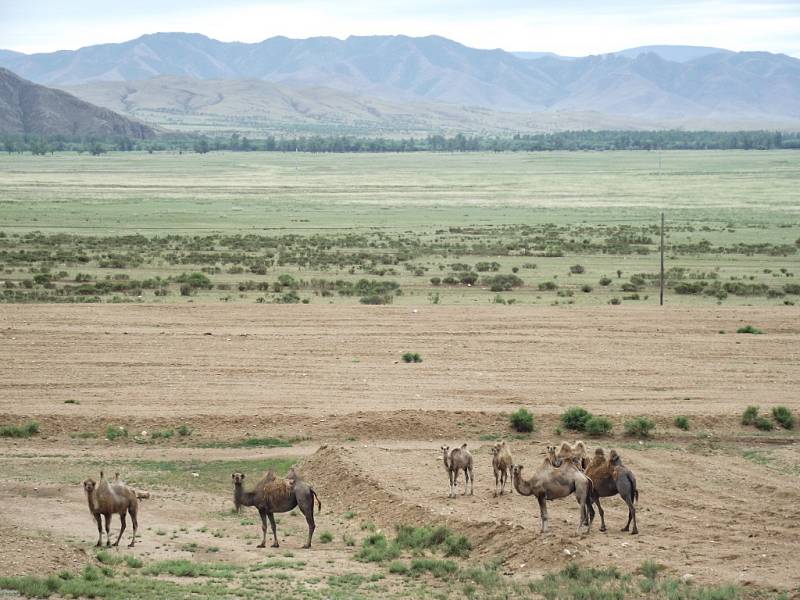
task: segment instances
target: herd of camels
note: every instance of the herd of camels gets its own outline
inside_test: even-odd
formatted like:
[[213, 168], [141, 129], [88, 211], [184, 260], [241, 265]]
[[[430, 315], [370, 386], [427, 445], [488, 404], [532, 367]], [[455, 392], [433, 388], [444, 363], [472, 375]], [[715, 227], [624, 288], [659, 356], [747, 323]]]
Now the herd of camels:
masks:
[[[540, 508], [541, 531], [545, 532], [548, 524], [547, 501], [567, 497], [574, 493], [580, 506], [579, 534], [585, 526], [588, 533], [595, 516], [593, 505], [597, 506], [601, 521], [601, 531], [607, 531], [600, 499], [618, 494], [628, 506], [628, 521], [623, 530], [638, 534], [635, 503], [639, 499], [635, 476], [623, 463], [615, 450], [611, 450], [607, 459], [603, 449], [598, 447], [590, 461], [584, 442], [579, 441], [572, 445], [564, 442], [558, 450], [553, 446], [548, 446], [546, 459], [531, 477], [523, 477], [523, 465], [514, 464], [510, 448], [504, 441], [493, 445], [491, 449], [495, 483], [495, 496], [504, 494], [509, 477], [514, 488], [522, 496], [536, 496]], [[304, 548], [310, 548], [315, 527], [314, 508], [321, 510], [321, 502], [315, 490], [291, 468], [286, 477], [279, 479], [271, 468], [250, 492], [245, 490], [245, 474], [238, 472], [232, 474], [233, 498], [236, 509], [251, 506], [257, 508], [261, 519], [262, 539], [259, 548], [266, 547], [267, 520], [271, 527], [274, 548], [279, 547], [274, 513], [283, 513], [298, 508], [307, 519], [308, 535]], [[102, 546], [103, 534], [102, 519], [104, 519], [107, 546], [118, 546], [126, 527], [126, 515], [131, 517], [133, 533], [129, 547], [134, 547], [138, 525], [138, 500], [149, 497], [148, 492], [138, 492], [120, 479], [118, 474], [111, 480], [106, 479], [101, 470], [99, 482], [89, 478], [82, 483], [90, 511], [95, 520], [99, 535], [96, 546]], [[449, 497], [457, 497], [457, 476], [463, 470], [465, 478], [464, 494], [474, 494], [473, 457], [464, 444], [451, 450], [448, 446], [442, 446], [443, 462], [449, 478]], [[114, 514], [120, 515], [121, 527], [115, 542], [111, 542], [110, 522]]]

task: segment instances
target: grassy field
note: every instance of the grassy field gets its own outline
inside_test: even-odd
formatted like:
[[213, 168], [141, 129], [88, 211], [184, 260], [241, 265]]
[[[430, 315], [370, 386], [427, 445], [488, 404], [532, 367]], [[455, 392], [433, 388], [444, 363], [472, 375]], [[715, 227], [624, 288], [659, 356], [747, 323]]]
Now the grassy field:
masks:
[[[796, 299], [800, 221], [798, 153], [790, 151], [760, 152], [618, 152], [598, 153], [325, 155], [262, 153], [162, 154], [119, 153], [102, 156], [0, 156], [0, 264], [5, 272], [5, 301], [218, 301], [357, 302], [360, 298], [407, 303], [527, 302], [576, 304], [657, 300], [659, 213], [666, 210], [670, 302], [791, 303]], [[209, 281], [188, 282], [180, 275], [201, 271]], [[490, 281], [485, 278], [513, 273], [522, 281]], [[181, 297], [181, 284], [192, 287]]]

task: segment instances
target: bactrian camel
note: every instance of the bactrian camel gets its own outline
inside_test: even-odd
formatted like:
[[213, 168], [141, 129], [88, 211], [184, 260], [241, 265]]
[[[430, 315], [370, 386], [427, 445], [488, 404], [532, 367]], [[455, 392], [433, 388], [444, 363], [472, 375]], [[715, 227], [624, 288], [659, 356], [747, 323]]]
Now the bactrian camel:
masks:
[[101, 517], [105, 518], [106, 545], [111, 547], [110, 532], [111, 517], [115, 514], [120, 515], [121, 525], [118, 537], [112, 546], [118, 546], [121, 538], [126, 528], [126, 514], [130, 515], [133, 527], [133, 535], [129, 547], [134, 547], [138, 525], [138, 498], [150, 497], [148, 493], [138, 493], [119, 479], [118, 473], [113, 481], [106, 480], [101, 470], [99, 482], [87, 478], [83, 483], [83, 488], [86, 493], [89, 509], [96, 522], [99, 536], [96, 546], [101, 546], [103, 533], [101, 521]]
[[587, 534], [590, 528], [593, 512], [591, 505], [591, 498], [592, 484], [590, 479], [570, 461], [565, 461], [558, 467], [552, 465], [549, 459], [545, 459], [538, 470], [529, 479], [523, 478], [523, 465], [513, 465], [513, 484], [518, 493], [525, 496], [535, 496], [539, 504], [541, 520], [541, 532], [546, 532], [548, 523], [547, 500], [553, 500], [566, 497], [575, 492], [580, 509], [578, 533], [585, 524]]
[[606, 531], [603, 509], [600, 502], [600, 498], [613, 496], [619, 493], [620, 497], [624, 500], [628, 508], [628, 521], [622, 531], [628, 531], [632, 521], [633, 527], [630, 534], [638, 534], [635, 504], [638, 500], [638, 490], [634, 474], [622, 462], [616, 450], [612, 450], [607, 460], [602, 448], [597, 448], [593, 457], [586, 469], [586, 473], [593, 483], [593, 489], [591, 501], [597, 506], [601, 521], [600, 531]]
[[459, 471], [463, 470], [465, 477], [465, 486], [463, 495], [467, 494], [467, 486], [470, 490], [470, 495], [473, 494], [474, 481], [473, 470], [473, 458], [471, 454], [467, 449], [467, 445], [465, 442], [460, 448], [456, 448], [450, 451], [449, 446], [442, 446], [441, 449], [443, 453], [443, 462], [448, 475], [450, 487], [449, 497], [455, 498], [457, 494], [457, 480]]
[[[500, 496], [504, 493], [505, 487], [510, 478], [513, 465], [513, 459], [510, 450], [505, 441], [503, 441], [493, 445], [491, 449], [492, 457], [492, 464], [495, 480], [495, 488], [494, 495], [498, 496], [498, 485]], [[511, 486], [508, 491], [511, 491]]]
[[244, 491], [244, 484], [245, 475], [239, 472], [233, 473], [232, 478], [234, 486], [234, 501], [237, 511], [243, 506], [253, 506], [257, 508], [262, 522], [262, 541], [257, 547], [262, 548], [266, 546], [267, 518], [270, 523], [274, 541], [272, 547], [279, 548], [274, 513], [281, 513], [291, 511], [297, 506], [306, 518], [308, 529], [308, 536], [307, 541], [303, 548], [310, 548], [313, 534], [315, 529], [314, 510], [314, 501], [316, 497], [318, 507], [321, 511], [321, 502], [315, 490], [291, 470], [285, 479], [276, 478], [274, 471], [270, 469], [266, 474], [256, 485], [253, 491]]

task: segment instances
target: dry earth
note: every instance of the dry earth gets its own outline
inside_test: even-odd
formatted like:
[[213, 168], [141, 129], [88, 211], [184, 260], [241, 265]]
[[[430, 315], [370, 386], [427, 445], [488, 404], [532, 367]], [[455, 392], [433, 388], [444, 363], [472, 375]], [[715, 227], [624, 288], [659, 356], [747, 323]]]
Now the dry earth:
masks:
[[[341, 536], [359, 537], [363, 520], [391, 529], [394, 524], [444, 522], [473, 539], [475, 560], [503, 555], [506, 571], [520, 577], [536, 576], [571, 560], [634, 569], [648, 558], [703, 581], [743, 583], [763, 588], [799, 589], [800, 574], [785, 563], [800, 552], [800, 459], [796, 435], [781, 431], [764, 434], [738, 424], [746, 405], [800, 407], [800, 315], [795, 308], [667, 308], [419, 307], [231, 306], [8, 306], [0, 311], [0, 425], [38, 419], [43, 434], [27, 440], [0, 439], [0, 575], [48, 571], [85, 562], [96, 535], [78, 482], [105, 464], [132, 464], [136, 461], [238, 461], [270, 457], [299, 459], [324, 501], [318, 530], [335, 533], [334, 543], [314, 546], [313, 563], [320, 574], [359, 570]], [[577, 506], [571, 499], [551, 503], [551, 533], [539, 535], [536, 501], [516, 495], [493, 498], [488, 436], [508, 436], [518, 461], [531, 470], [540, 460], [544, 442], [560, 439], [554, 432], [560, 412], [576, 404], [614, 420], [616, 435], [599, 443], [618, 448], [641, 482], [639, 537], [619, 533], [626, 514], [620, 499], [605, 502], [610, 532], [576, 536]], [[143, 535], [136, 552], [146, 556], [189, 556], [185, 544], [198, 544], [196, 555], [208, 560], [250, 561], [265, 555], [254, 548], [257, 526], [232, 515], [225, 481], [190, 490], [164, 484], [142, 509]], [[438, 446], [464, 440], [476, 451], [476, 496], [449, 500]], [[123, 425], [133, 432], [174, 427], [185, 422], [193, 428], [193, 435], [145, 445], [101, 439], [107, 425]], [[634, 415], [652, 415], [659, 424], [654, 439], [643, 444], [622, 435], [622, 421]], [[536, 415], [538, 431], [526, 439], [513, 439], [506, 414], [520, 406]], [[303, 439], [290, 448], [272, 449], [214, 447], [251, 436]], [[279, 528], [285, 546], [299, 555], [304, 525], [301, 517], [285, 516]], [[693, 430], [683, 433], [671, 424], [678, 413], [690, 416]], [[402, 351], [419, 351], [425, 362], [409, 365], [398, 361]], [[764, 329], [765, 335], [735, 334], [746, 323]], [[98, 440], [69, 437], [79, 432], [96, 432]], [[353, 520], [341, 517], [349, 509], [358, 514]]]

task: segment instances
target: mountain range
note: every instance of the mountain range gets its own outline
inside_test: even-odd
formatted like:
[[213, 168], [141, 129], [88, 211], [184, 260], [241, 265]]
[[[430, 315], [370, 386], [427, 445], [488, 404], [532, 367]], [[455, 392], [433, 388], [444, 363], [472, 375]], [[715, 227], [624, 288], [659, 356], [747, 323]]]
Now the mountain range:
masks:
[[0, 134], [48, 136], [56, 135], [73, 136], [125, 136], [138, 139], [152, 138], [156, 133], [151, 127], [128, 119], [107, 109], [95, 106], [63, 91], [53, 89], [24, 80], [8, 70], [0, 68]]
[[[616, 122], [633, 126], [698, 126], [725, 128], [746, 126], [797, 127], [800, 122], [800, 60], [784, 55], [761, 52], [734, 52], [716, 48], [677, 46], [647, 46], [605, 55], [569, 58], [546, 53], [518, 53], [470, 48], [442, 37], [372, 36], [341, 39], [321, 37], [300, 40], [277, 36], [254, 44], [216, 41], [200, 34], [158, 33], [122, 43], [91, 46], [72, 51], [30, 55], [0, 50], [0, 65], [38, 83], [67, 88], [85, 99], [132, 114], [170, 114], [183, 124], [187, 115], [217, 111], [232, 119], [243, 105], [260, 114], [285, 114], [285, 106], [309, 105], [307, 112], [293, 110], [295, 122], [324, 122], [327, 99], [348, 114], [336, 118], [369, 124], [374, 111], [411, 114], [411, 120], [429, 111], [460, 115], [471, 109], [478, 120], [482, 111], [509, 113], [536, 113], [538, 122], [546, 123], [554, 115], [590, 115], [588, 128]], [[215, 94], [224, 96], [215, 109], [206, 100]], [[121, 83], [134, 87], [135, 94], [129, 94]], [[121, 98], [136, 100], [126, 107]], [[171, 87], [179, 90], [168, 94], [163, 91]], [[276, 85], [259, 87], [258, 81]], [[581, 121], [566, 117], [566, 123]]]

